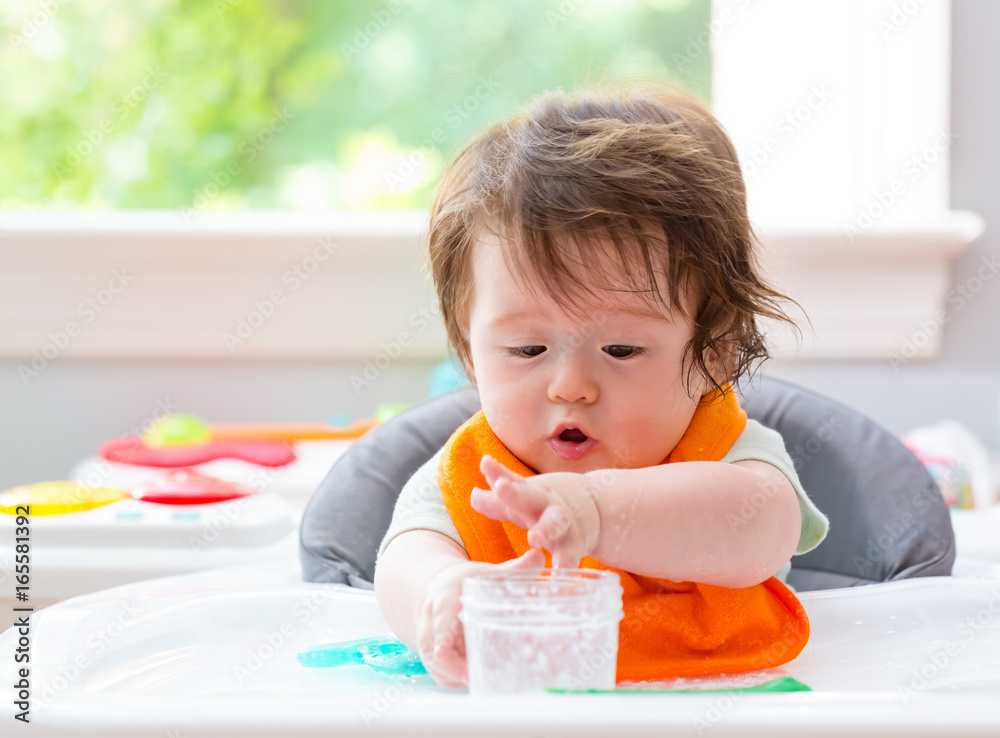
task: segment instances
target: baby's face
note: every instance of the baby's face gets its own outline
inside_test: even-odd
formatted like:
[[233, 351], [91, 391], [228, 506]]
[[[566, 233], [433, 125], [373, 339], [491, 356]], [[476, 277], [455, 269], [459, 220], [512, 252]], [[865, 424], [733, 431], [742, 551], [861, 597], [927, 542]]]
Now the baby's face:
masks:
[[533, 297], [508, 270], [495, 236], [484, 236], [477, 245], [474, 257], [475, 286], [469, 326], [471, 357], [485, 416], [498, 438], [522, 461], [538, 473], [565, 471], [581, 473], [603, 468], [638, 468], [661, 463], [683, 434], [708, 383], [692, 372], [693, 399], [686, 394], [682, 369], [683, 351], [692, 334], [692, 325], [681, 319], [670, 320], [658, 315], [634, 315], [633, 311], [649, 312], [649, 306], [636, 296], [615, 292], [602, 294], [601, 310], [569, 316], [543, 293]]

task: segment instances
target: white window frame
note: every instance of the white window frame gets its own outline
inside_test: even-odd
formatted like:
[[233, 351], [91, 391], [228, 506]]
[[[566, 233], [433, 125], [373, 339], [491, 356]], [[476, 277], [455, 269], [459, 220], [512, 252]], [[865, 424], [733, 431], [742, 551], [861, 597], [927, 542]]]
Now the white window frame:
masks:
[[[766, 250], [765, 261], [779, 287], [803, 305], [813, 325], [800, 349], [786, 332], [775, 332], [776, 355], [782, 358], [885, 358], [904, 350], [907, 358], [936, 356], [943, 331], [920, 330], [929, 321], [941, 321], [953, 262], [983, 232], [982, 220], [974, 213], [950, 211], [948, 200], [948, 146], [864, 229], [858, 224], [859, 208], [875, 213], [913, 156], [922, 156], [949, 134], [950, 4], [947, 0], [715, 0], [713, 14], [715, 110], [733, 138], [746, 167], [752, 215]], [[200, 359], [367, 360], [376, 369], [392, 360], [433, 361], [445, 353], [445, 340], [433, 292], [421, 264], [419, 244], [426, 225], [426, 212], [396, 212], [319, 215], [267, 212], [185, 214], [179, 211], [120, 211], [103, 213], [0, 212], [0, 356], [30, 369], [67, 357], [94, 359]], [[789, 137], [777, 124], [789, 113], [797, 123]], [[907, 337], [919, 334], [926, 340], [907, 349]], [[853, 65], [843, 65], [844, 49], [853, 49]]]
[[768, 265], [780, 287], [803, 306], [815, 331], [806, 330], [799, 353], [786, 330], [775, 334], [780, 358], [928, 359], [940, 353], [947, 297], [954, 297], [951, 273], [955, 260], [983, 233], [983, 220], [974, 213], [949, 209], [951, 5], [944, 0], [714, 0], [712, 21], [714, 109], [739, 150], [747, 181], [750, 213], [768, 249]]

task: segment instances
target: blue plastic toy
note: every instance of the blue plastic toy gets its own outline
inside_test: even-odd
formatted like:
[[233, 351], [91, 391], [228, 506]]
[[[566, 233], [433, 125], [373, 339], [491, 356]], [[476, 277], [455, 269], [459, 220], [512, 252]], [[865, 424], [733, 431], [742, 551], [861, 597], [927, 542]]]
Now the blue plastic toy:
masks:
[[464, 386], [469, 383], [460, 367], [453, 361], [449, 359], [437, 365], [432, 371], [430, 379], [429, 396], [439, 395]]
[[365, 664], [378, 672], [407, 677], [428, 674], [417, 653], [413, 651], [396, 639], [383, 637], [363, 639], [326, 644], [302, 651], [297, 654], [297, 659], [300, 664], [307, 667], [339, 667]]

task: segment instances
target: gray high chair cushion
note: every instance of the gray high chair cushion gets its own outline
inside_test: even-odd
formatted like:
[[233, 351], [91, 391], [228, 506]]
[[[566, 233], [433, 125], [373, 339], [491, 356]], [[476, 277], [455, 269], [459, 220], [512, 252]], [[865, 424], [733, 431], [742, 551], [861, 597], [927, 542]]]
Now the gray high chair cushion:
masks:
[[[897, 438], [864, 416], [832, 400], [785, 381], [761, 376], [739, 393], [747, 415], [781, 434], [806, 492], [830, 521], [829, 535], [816, 549], [794, 558], [786, 581], [797, 590], [820, 590], [921, 576], [950, 575], [956, 549], [948, 510], [930, 474]], [[459, 426], [481, 408], [475, 389], [467, 388], [427, 399], [367, 433], [338, 461], [307, 504], [300, 532], [300, 559], [305, 581], [345, 583], [371, 589], [377, 549], [390, 522], [395, 502], [407, 479], [446, 442]]]

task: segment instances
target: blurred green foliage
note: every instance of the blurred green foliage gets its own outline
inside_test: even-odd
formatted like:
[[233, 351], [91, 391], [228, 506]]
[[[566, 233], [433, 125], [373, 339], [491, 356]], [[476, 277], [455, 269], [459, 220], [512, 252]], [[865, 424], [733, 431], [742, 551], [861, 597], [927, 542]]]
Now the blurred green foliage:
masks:
[[323, 210], [426, 207], [445, 163], [478, 128], [518, 109], [540, 91], [638, 75], [669, 79], [708, 98], [710, 89], [709, 0], [378, 0], [371, 2], [332, 0], [2, 0], [0, 20], [0, 208], [180, 208], [194, 213], [213, 209], [280, 208]]

